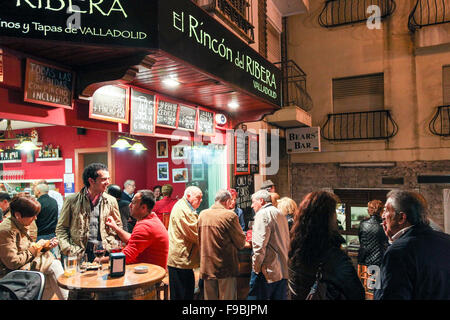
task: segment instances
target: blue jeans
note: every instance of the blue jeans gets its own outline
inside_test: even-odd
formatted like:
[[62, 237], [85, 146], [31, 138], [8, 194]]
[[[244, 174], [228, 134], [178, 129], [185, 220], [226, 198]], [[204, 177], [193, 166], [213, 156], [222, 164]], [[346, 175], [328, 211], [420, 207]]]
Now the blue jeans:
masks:
[[[51, 233], [51, 234], [37, 236], [37, 241], [41, 240], [42, 239], [46, 240], [50, 240], [54, 238], [55, 237], [55, 233]], [[50, 250], [56, 258], [59, 258], [60, 256], [59, 246], [56, 246]]]
[[282, 279], [278, 281], [272, 283], [268, 283], [263, 273], [261, 271], [258, 275], [253, 271], [252, 271], [249, 284], [250, 288], [248, 295], [247, 300], [287, 300], [287, 279]]

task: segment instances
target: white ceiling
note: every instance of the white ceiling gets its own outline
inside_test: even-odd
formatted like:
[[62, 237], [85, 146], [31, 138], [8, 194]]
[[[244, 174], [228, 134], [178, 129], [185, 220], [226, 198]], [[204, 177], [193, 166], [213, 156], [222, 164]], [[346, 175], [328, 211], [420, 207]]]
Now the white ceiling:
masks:
[[[12, 120], [11, 122], [11, 126], [12, 130], [16, 130], [23, 129], [39, 127], [45, 127], [50, 126], [52, 125], [38, 123], [28, 122]], [[6, 130], [7, 122], [7, 121], [8, 120], [4, 119], [0, 121], [0, 131], [2, 131]]]

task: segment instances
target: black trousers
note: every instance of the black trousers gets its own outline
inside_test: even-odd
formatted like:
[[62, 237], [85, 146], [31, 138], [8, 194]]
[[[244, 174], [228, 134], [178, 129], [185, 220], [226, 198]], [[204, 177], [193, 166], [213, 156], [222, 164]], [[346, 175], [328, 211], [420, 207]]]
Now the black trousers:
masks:
[[194, 273], [192, 269], [182, 269], [169, 266], [168, 265], [170, 297], [170, 300], [193, 300], [194, 297], [195, 281]]

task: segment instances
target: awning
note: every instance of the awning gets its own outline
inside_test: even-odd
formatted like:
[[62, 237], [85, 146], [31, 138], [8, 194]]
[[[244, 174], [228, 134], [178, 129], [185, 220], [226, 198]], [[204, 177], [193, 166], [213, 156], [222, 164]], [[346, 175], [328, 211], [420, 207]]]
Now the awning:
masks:
[[[90, 97], [97, 88], [106, 84], [125, 83], [181, 99], [194, 104], [222, 111], [243, 122], [259, 120], [265, 115], [279, 109], [281, 105], [281, 71], [203, 10], [188, 0], [165, 0], [143, 1], [105, 0], [101, 2], [92, 0], [78, 1], [59, 0], [55, 1], [21, 0], [11, 0], [2, 4], [0, 15], [0, 45], [36, 59], [59, 63], [74, 70], [77, 77], [76, 97]], [[168, 76], [175, 76], [181, 85], [174, 89], [169, 89], [161, 83]], [[234, 110], [229, 107], [230, 102], [237, 102], [240, 107]], [[68, 28], [69, 23], [77, 28]]]

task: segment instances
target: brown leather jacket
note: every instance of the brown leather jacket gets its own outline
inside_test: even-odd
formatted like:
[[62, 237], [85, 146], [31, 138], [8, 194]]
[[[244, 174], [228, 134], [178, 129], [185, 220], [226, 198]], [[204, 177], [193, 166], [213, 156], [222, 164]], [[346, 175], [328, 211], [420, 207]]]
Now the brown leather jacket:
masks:
[[202, 211], [199, 216], [198, 227], [200, 250], [200, 275], [202, 279], [220, 279], [237, 276], [239, 273], [238, 249], [244, 248], [246, 237], [240, 225], [238, 216], [232, 211], [225, 208], [220, 204], [215, 203], [210, 208]]

